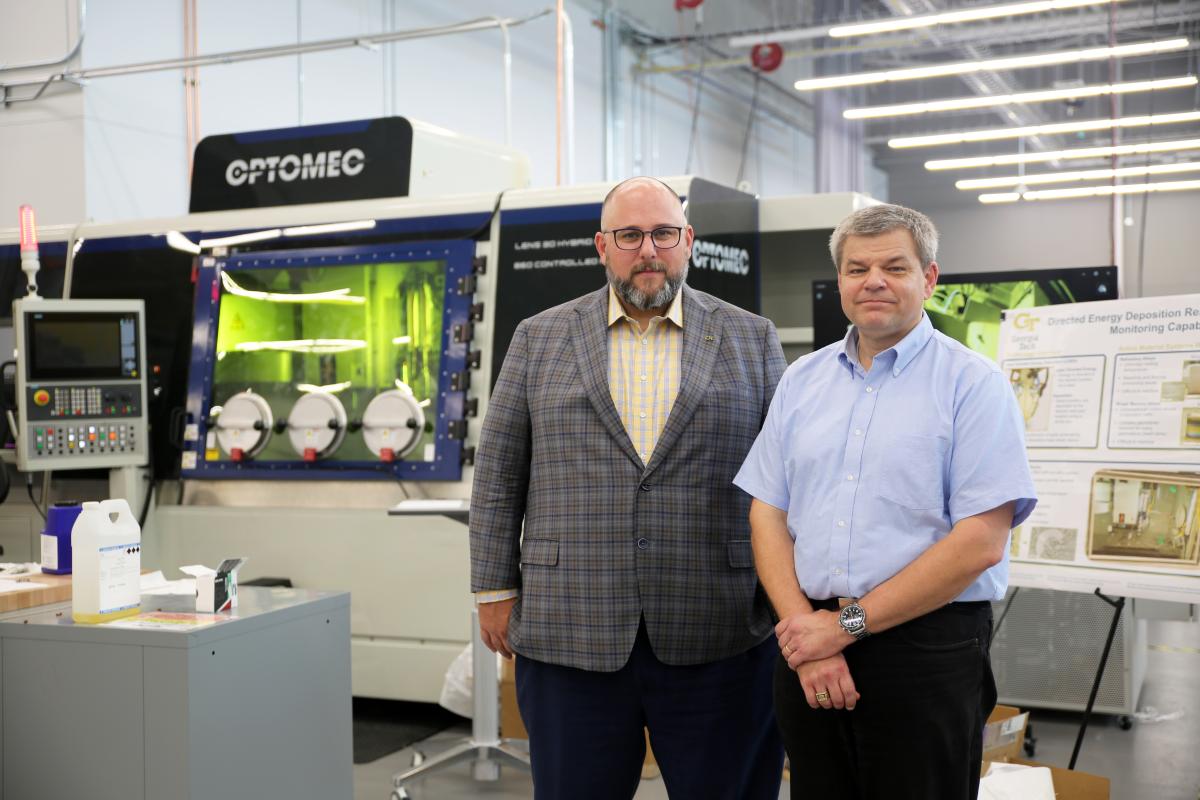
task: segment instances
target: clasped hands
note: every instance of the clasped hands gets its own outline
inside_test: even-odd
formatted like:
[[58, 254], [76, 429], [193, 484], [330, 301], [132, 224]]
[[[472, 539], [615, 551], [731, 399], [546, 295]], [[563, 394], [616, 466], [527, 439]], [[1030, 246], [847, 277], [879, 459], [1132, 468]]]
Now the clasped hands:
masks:
[[790, 668], [797, 673], [809, 705], [813, 708], [832, 708], [852, 710], [860, 696], [856, 689], [842, 650], [855, 639], [841, 628], [834, 613], [822, 610], [795, 614], [780, 621], [775, 629], [780, 649]]

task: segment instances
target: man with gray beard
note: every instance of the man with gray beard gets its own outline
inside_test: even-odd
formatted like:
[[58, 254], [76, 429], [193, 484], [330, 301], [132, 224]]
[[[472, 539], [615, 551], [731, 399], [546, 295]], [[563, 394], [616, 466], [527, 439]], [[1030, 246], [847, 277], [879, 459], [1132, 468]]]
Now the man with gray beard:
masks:
[[485, 644], [516, 662], [517, 701], [529, 731], [536, 798], [632, 798], [639, 783], [646, 727], [670, 797], [777, 800], [783, 752], [771, 709], [772, 619], [754, 571], [747, 518], [750, 498], [731, 482], [759, 430], [786, 362], [771, 322], [684, 285], [694, 236], [678, 196], [660, 180], [642, 177], [619, 183], [606, 197], [595, 242], [609, 285], [521, 322], [516, 331], [488, 405], [477, 453], [470, 516], [472, 579]]

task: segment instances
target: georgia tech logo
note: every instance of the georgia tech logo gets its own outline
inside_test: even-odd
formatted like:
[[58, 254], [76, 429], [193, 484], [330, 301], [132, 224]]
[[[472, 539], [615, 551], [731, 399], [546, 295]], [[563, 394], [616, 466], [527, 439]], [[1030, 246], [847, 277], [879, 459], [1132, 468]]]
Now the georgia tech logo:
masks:
[[267, 183], [274, 183], [277, 179], [284, 182], [354, 176], [362, 172], [365, 166], [365, 155], [362, 149], [356, 147], [345, 150], [330, 150], [324, 152], [253, 157], [248, 160], [236, 159], [230, 162], [225, 171], [226, 182], [231, 186], [253, 185], [264, 174]]
[[1027, 313], [1018, 313], [1014, 319], [1014, 326], [1019, 330], [1033, 332], [1040, 319]]

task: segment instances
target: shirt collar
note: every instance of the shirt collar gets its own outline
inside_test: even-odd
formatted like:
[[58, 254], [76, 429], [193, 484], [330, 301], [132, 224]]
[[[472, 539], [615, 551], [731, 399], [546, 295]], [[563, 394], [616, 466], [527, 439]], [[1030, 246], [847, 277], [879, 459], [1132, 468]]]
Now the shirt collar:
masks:
[[[610, 283], [609, 288], [608, 319], [607, 323], [608, 327], [623, 319], [629, 317]], [[673, 323], [679, 328], [683, 329], [683, 308], [682, 297], [685, 287], [681, 286], [663, 317]]]
[[[888, 352], [894, 352], [895, 360], [892, 367], [895, 376], [907, 367], [933, 335], [934, 330], [928, 315], [923, 311], [918, 323], [900, 342], [875, 356], [876, 359]], [[842, 352], [838, 354], [839, 361], [853, 371], [854, 364], [858, 364], [858, 332], [852, 325], [843, 342]]]

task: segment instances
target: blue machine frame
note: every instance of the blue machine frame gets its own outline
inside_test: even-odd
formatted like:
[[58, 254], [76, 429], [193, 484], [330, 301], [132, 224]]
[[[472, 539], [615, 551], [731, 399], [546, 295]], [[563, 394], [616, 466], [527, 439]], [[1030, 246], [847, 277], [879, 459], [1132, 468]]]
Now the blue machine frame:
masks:
[[[259, 479], [359, 479], [460, 480], [462, 469], [463, 441], [451, 435], [451, 423], [464, 419], [467, 391], [451, 391], [451, 375], [467, 371], [470, 341], [459, 341], [454, 330], [469, 330], [472, 295], [458, 292], [459, 280], [472, 275], [475, 241], [454, 240], [248, 253], [221, 258], [202, 257], [197, 274], [193, 332], [186, 407], [189, 435], [185, 435], [184, 453], [195, 453], [195, 466], [181, 469], [182, 478]], [[446, 266], [438, 415], [434, 423], [434, 461], [341, 461], [337, 462], [269, 461], [206, 461], [207, 430], [219, 308], [221, 272], [312, 265], [336, 266], [387, 261], [427, 261], [431, 259], [445, 260]]]

